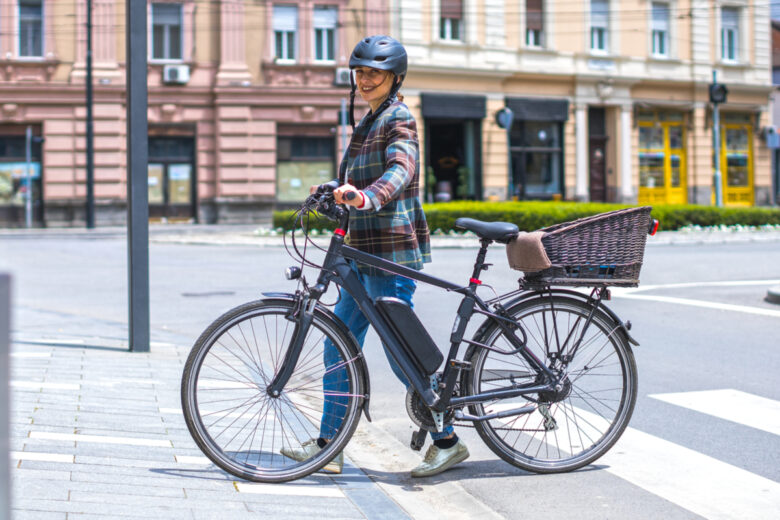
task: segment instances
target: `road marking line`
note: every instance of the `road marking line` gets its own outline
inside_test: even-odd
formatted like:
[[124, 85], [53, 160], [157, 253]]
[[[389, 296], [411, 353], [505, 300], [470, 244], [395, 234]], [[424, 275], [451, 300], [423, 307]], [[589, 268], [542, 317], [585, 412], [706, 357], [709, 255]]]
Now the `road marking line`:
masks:
[[[780, 509], [780, 484], [768, 479], [701, 453], [629, 427], [614, 446], [603, 456], [593, 463], [598, 466], [605, 466], [605, 470], [654, 494], [690, 511], [709, 519], [774, 519]], [[583, 420], [577, 422], [592, 438], [596, 431], [602, 431], [606, 424], [603, 418], [581, 409], [575, 409], [578, 417]], [[566, 431], [569, 425], [567, 421], [559, 419], [556, 434], [558, 439], [579, 438]]]
[[75, 455], [50, 453], [34, 452], [26, 452], [10, 451], [10, 459], [15, 460], [20, 460], [39, 461], [50, 462], [73, 463], [75, 462]]
[[164, 447], [169, 448], [173, 446], [169, 440], [164, 440], [148, 439], [125, 437], [103, 436], [80, 434], [72, 434], [48, 432], [34, 432], [30, 432], [30, 438], [34, 439], [61, 440], [79, 442], [114, 444], [155, 447]]
[[184, 464], [207, 465], [211, 465], [212, 461], [204, 456], [194, 456], [174, 455], [174, 459], [179, 463]]
[[776, 310], [722, 303], [711, 302], [699, 300], [662, 296], [658, 295], [640, 295], [629, 293], [614, 293], [613, 296], [622, 298], [652, 301], [701, 307], [713, 309], [754, 314], [773, 317], [780, 317], [780, 311]]
[[611, 290], [621, 294], [626, 293], [633, 293], [643, 291], [664, 289], [681, 288], [714, 287], [722, 286], [725, 287], [746, 286], [759, 285], [775, 285], [780, 284], [780, 280], [746, 280], [744, 281], [723, 281], [701, 282], [691, 282], [667, 284], [645, 285], [635, 288], [612, 288]]
[[747, 426], [765, 431], [780, 436], [780, 402], [778, 401], [731, 389], [719, 389], [721, 390], [699, 391], [674, 393], [652, 394], [649, 397], [682, 407]]
[[13, 358], [50, 358], [52, 353], [48, 352], [13, 352], [9, 355]]
[[240, 482], [235, 482], [235, 486], [238, 492], [253, 494], [276, 495], [301, 496], [322, 497], [345, 498], [344, 494], [338, 486], [331, 486], [297, 485], [288, 483], [283, 485], [273, 484], [251, 484]]
[[679, 506], [709, 519], [774, 519], [780, 509], [780, 484], [768, 479], [687, 448], [628, 427], [618, 443], [595, 464], [608, 464], [607, 471]]
[[34, 389], [49, 389], [72, 390], [78, 390], [82, 387], [80, 384], [70, 383], [57, 383], [45, 382], [25, 381], [13, 380], [9, 382], [11, 387]]

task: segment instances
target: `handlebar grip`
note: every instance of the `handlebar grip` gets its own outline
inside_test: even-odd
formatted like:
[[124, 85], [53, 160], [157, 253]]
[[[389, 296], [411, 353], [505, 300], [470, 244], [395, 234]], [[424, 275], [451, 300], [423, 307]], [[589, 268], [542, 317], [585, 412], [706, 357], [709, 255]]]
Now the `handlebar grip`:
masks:
[[345, 198], [346, 200], [350, 201], [356, 198], [357, 196], [357, 192], [352, 191], [346, 193]]

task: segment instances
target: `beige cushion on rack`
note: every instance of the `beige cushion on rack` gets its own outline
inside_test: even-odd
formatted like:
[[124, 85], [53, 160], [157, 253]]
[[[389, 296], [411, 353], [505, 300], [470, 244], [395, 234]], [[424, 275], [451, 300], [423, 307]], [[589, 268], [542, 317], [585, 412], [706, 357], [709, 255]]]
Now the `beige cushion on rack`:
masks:
[[507, 244], [507, 255], [510, 267], [513, 269], [525, 272], [533, 272], [543, 270], [551, 267], [551, 263], [542, 244], [543, 231], [536, 231], [532, 232], [520, 232], [516, 238]]

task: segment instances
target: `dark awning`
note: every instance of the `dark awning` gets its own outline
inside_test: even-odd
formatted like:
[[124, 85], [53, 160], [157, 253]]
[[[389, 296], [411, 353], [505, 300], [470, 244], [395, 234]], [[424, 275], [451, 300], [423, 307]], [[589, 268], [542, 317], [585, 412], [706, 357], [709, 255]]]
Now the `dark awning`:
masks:
[[523, 98], [506, 97], [505, 101], [506, 105], [514, 112], [514, 120], [539, 121], [566, 121], [568, 118], [568, 110], [569, 102], [565, 99], [524, 98]]
[[422, 105], [422, 114], [424, 118], [445, 119], [484, 119], [486, 116], [486, 97], [474, 95], [461, 95], [439, 94], [424, 93], [421, 95]]

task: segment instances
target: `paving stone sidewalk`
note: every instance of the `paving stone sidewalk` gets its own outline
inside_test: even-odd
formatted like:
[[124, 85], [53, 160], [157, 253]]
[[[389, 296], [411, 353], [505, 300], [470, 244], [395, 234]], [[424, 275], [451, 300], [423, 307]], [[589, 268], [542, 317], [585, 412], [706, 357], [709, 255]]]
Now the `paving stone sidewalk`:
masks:
[[291, 483], [272, 485], [243, 482], [216, 468], [200, 452], [189, 435], [180, 408], [179, 383], [188, 348], [175, 341], [153, 343], [151, 353], [130, 353], [121, 338], [122, 330], [98, 338], [18, 332], [11, 339], [11, 403], [10, 436], [13, 520], [121, 518], [186, 519], [304, 518], [309, 520], [325, 513], [329, 518], [409, 518], [405, 512], [347, 458], [342, 476], [316, 475]]

